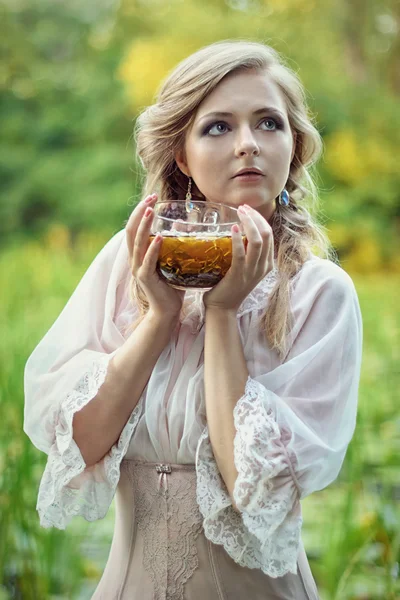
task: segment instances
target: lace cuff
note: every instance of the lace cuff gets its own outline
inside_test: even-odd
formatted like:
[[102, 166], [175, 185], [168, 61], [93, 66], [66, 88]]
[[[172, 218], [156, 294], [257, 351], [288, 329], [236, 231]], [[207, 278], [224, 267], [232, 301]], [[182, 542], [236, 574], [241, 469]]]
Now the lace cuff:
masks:
[[282, 436], [271, 407], [266, 405], [264, 387], [249, 377], [246, 384], [245, 394], [237, 403], [234, 410], [234, 420], [236, 431], [234, 443], [234, 460], [238, 475], [232, 495], [239, 512], [234, 510], [231, 499], [219, 471], [214, 457], [207, 426], [200, 437], [196, 458], [197, 480], [197, 500], [204, 519], [203, 525], [206, 537], [214, 543], [223, 545], [228, 554], [241, 566], [260, 569], [270, 577], [280, 577], [289, 572], [296, 574], [302, 521], [298, 486], [282, 440]]
[[140, 416], [142, 405], [142, 399], [138, 403], [121, 433], [118, 441], [97, 465], [87, 467], [79, 449], [72, 436], [72, 424], [74, 414], [86, 405], [97, 393], [105, 379], [109, 362], [114, 354], [104, 354], [92, 364], [91, 370], [85, 373], [75, 388], [68, 395], [54, 414], [52, 427], [55, 432], [55, 440], [50, 450], [46, 467], [40, 484], [37, 505], [41, 526], [64, 529], [73, 517], [81, 514], [88, 522], [104, 518], [113, 499], [120, 474], [120, 464], [126, 452], [132, 435]]

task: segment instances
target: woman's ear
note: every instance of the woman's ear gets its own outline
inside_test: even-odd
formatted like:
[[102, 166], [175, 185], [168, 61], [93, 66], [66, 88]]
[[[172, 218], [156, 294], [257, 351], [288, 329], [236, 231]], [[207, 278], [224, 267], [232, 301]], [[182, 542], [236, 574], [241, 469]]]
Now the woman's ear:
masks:
[[185, 174], [188, 177], [190, 177], [190, 171], [187, 164], [186, 157], [184, 151], [178, 151], [175, 156], [175, 160], [181, 172]]

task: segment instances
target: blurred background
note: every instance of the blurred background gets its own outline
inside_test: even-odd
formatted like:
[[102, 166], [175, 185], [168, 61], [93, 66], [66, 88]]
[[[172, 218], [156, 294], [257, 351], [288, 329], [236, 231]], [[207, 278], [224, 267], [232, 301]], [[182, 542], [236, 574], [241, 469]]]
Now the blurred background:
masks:
[[364, 354], [357, 430], [337, 482], [303, 501], [304, 520], [303, 539], [322, 600], [393, 600], [400, 597], [399, 560], [400, 451], [399, 378], [400, 349], [398, 296], [400, 279], [399, 236], [400, 216], [400, 176], [398, 151], [400, 142], [400, 3], [395, 0], [115, 0], [2, 0], [0, 17], [2, 61], [0, 67], [0, 291], [0, 600], [89, 599], [103, 571], [111, 542], [114, 514], [112, 507], [106, 519], [90, 524], [78, 517], [66, 531], [40, 529], [35, 508], [38, 486], [46, 460], [23, 433], [23, 369], [29, 354], [54, 321], [97, 252], [124, 224], [140, 195], [140, 175], [134, 159], [133, 123], [139, 110], [151, 103], [160, 81], [178, 61], [200, 47], [217, 40], [243, 38], [266, 42], [283, 53], [306, 86], [309, 104], [324, 140], [325, 151], [318, 170], [323, 219], [345, 270], [351, 275], [358, 291], [364, 322]]

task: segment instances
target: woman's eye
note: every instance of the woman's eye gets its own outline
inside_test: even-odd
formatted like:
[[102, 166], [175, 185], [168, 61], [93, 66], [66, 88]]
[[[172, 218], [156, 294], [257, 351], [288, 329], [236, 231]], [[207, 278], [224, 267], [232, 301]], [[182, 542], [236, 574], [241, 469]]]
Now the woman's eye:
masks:
[[273, 119], [269, 118], [262, 120], [262, 124], [266, 124], [266, 130], [267, 130], [271, 131], [279, 128], [278, 125], [278, 123]]
[[207, 128], [206, 132], [211, 135], [216, 136], [225, 132], [227, 128], [226, 124], [222, 123], [216, 123]]
[[[227, 125], [223, 122], [217, 122], [206, 127], [204, 134], [213, 136], [215, 137], [225, 133], [229, 129]], [[260, 125], [263, 130], [268, 131], [273, 131], [284, 128], [279, 122], [279, 121], [273, 118], [267, 118], [262, 121]]]

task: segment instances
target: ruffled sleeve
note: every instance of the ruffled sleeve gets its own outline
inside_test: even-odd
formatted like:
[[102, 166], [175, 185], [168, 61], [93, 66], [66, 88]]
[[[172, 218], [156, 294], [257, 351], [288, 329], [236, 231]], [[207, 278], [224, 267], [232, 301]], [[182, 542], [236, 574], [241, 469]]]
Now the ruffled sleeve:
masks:
[[302, 522], [300, 500], [315, 491], [323, 489], [337, 478], [355, 428], [362, 349], [362, 321], [358, 299], [352, 280], [340, 267], [326, 260], [317, 259], [306, 262], [294, 283], [291, 303], [295, 321], [289, 352], [283, 362], [268, 372], [259, 364], [252, 363], [244, 393], [235, 406], [233, 415], [236, 432], [234, 443], [234, 460], [238, 475], [233, 492], [235, 509], [215, 462], [207, 427], [201, 435], [196, 454], [197, 484], [197, 500], [204, 519], [205, 535], [214, 543], [223, 545], [228, 554], [239, 564], [251, 568], [258, 568], [271, 577], [280, 577], [289, 572], [296, 573]]
[[51, 328], [33, 351], [25, 366], [24, 381], [25, 399], [24, 430], [36, 447], [49, 455], [39, 488], [37, 508], [42, 526], [64, 529], [72, 517], [80, 515], [89, 521], [104, 518], [113, 498], [119, 478], [119, 469], [142, 410], [142, 402], [138, 403], [115, 444], [98, 464], [87, 467], [79, 449], [73, 438], [73, 415], [94, 398], [105, 379], [110, 360], [125, 340], [123, 333], [123, 321], [132, 322], [137, 313], [129, 303], [128, 286], [130, 276], [125, 235], [125, 229], [114, 236], [99, 253], [85, 274], [62, 312]]

